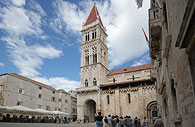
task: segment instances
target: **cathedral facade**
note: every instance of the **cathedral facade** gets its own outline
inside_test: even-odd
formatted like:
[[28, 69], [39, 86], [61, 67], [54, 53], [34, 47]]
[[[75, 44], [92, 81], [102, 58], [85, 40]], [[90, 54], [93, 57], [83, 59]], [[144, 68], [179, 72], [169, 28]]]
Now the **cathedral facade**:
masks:
[[92, 9], [87, 20], [83, 26], [82, 30], [81, 57], [81, 87], [77, 89], [77, 115], [79, 121], [85, 119], [92, 123], [95, 119], [94, 114], [100, 111], [105, 115], [114, 115], [123, 116], [123, 117], [127, 115], [133, 117], [138, 117], [142, 119], [144, 117], [148, 117], [148, 119], [152, 121], [152, 118], [157, 116], [158, 111], [157, 107], [156, 96], [156, 89], [154, 83], [150, 78], [150, 74], [152, 66], [149, 64], [134, 67], [130, 67], [116, 70], [109, 71], [108, 66], [108, 50], [106, 40], [108, 35], [107, 35], [105, 27], [104, 27], [97, 9], [95, 3]]

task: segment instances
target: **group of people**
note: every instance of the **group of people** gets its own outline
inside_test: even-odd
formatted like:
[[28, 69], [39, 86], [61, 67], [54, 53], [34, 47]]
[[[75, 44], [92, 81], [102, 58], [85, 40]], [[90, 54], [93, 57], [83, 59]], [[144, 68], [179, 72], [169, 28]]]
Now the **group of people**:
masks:
[[13, 122], [28, 123], [60, 123], [67, 124], [73, 119], [70, 117], [60, 117], [56, 116], [58, 117], [46, 116], [36, 116], [20, 115], [21, 116], [7, 114], [5, 115], [0, 114], [0, 122]]
[[[103, 120], [105, 124], [104, 127], [149, 127], [149, 122], [147, 118], [145, 116], [144, 119], [142, 121], [136, 117], [134, 119], [129, 116], [124, 117], [114, 116], [109, 115], [107, 116], [102, 116], [104, 115], [100, 112], [97, 113], [99, 114], [95, 114], [96, 120], [96, 126], [99, 127], [103, 127]], [[160, 116], [159, 119], [158, 117], [154, 123], [154, 127], [163, 127], [162, 121]]]

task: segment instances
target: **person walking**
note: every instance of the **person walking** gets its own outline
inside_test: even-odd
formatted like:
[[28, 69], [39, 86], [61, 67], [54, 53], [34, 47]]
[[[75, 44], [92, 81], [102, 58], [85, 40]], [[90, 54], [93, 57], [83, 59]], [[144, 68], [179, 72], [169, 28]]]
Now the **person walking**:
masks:
[[139, 127], [138, 124], [138, 118], [136, 116], [134, 120], [134, 125], [135, 127]]
[[142, 127], [149, 127], [148, 119], [145, 117], [144, 118], [142, 121]]
[[114, 116], [112, 116], [112, 127], [116, 127], [116, 117]]
[[109, 127], [108, 123], [108, 119], [106, 115], [104, 119], [105, 125], [105, 127]]
[[125, 123], [126, 125], [125, 120], [123, 117], [122, 117], [120, 117], [120, 119], [121, 127], [125, 127]]
[[96, 120], [96, 127], [103, 127], [103, 121], [102, 123], [103, 116], [101, 112], [98, 112], [98, 114], [95, 114]]
[[120, 117], [116, 116], [116, 127], [119, 127], [119, 118]]
[[130, 127], [130, 117], [128, 116], [127, 115], [125, 119], [126, 123], [126, 127]]
[[132, 118], [130, 117], [132, 116], [129, 116], [130, 122], [130, 127], [134, 127], [133, 126], [134, 123]]
[[141, 121], [142, 120], [138, 119], [138, 127], [141, 127]]
[[163, 127], [164, 126], [160, 115], [155, 121], [154, 123], [154, 127]]
[[108, 123], [109, 127], [112, 127], [112, 120], [111, 115], [108, 115], [107, 120], [108, 118]]

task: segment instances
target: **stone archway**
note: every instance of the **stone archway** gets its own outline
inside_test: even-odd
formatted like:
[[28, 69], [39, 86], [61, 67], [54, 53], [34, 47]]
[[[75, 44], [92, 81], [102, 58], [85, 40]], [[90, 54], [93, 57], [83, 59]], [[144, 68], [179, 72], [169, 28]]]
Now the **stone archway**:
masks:
[[93, 100], [90, 99], [86, 101], [85, 104], [85, 110], [84, 108], [85, 112], [84, 110], [84, 116], [85, 120], [86, 120], [90, 122], [95, 122], [95, 118], [96, 108], [96, 102]]
[[158, 115], [157, 101], [150, 101], [152, 102], [148, 103], [147, 108], [147, 115], [149, 122], [153, 122], [153, 121]]

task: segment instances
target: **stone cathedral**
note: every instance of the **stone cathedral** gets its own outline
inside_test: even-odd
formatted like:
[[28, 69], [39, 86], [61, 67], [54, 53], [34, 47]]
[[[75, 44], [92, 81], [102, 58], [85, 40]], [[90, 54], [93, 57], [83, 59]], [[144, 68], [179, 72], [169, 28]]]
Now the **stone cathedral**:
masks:
[[105, 115], [114, 115], [123, 116], [123, 117], [127, 115], [133, 117], [131, 118], [137, 117], [141, 118], [146, 117], [151, 121], [153, 117], [157, 116], [158, 112], [156, 98], [156, 93], [155, 82], [150, 78], [151, 68], [151, 64], [149, 64], [138, 66], [108, 71], [108, 57], [107, 36], [106, 29], [103, 24], [95, 3], [89, 15], [87, 20], [83, 26], [81, 32], [82, 32], [81, 55], [81, 87], [77, 89], [77, 108], [78, 120], [82, 120], [85, 119], [92, 123], [95, 119], [94, 114], [100, 111]]

